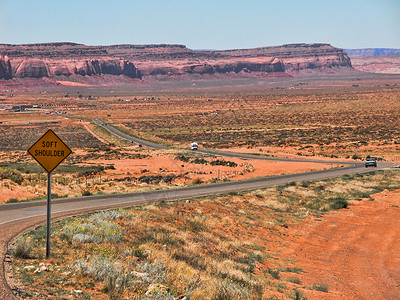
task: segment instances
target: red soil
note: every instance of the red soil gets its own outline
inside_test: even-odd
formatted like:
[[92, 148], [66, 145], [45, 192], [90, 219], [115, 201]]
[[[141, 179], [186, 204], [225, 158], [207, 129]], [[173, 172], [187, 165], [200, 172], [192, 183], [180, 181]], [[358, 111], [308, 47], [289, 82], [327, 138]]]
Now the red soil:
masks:
[[325, 216], [319, 222], [310, 217], [306, 222], [296, 223], [290, 231], [295, 241], [282, 251], [295, 257], [296, 265], [308, 272], [300, 276], [304, 286], [311, 286], [315, 284], [327, 284], [330, 292], [321, 298], [321, 292], [305, 291], [306, 296], [310, 299], [400, 299], [400, 190], [390, 192], [385, 191], [373, 196], [374, 201], [368, 201], [356, 202], [347, 209], [343, 209]]

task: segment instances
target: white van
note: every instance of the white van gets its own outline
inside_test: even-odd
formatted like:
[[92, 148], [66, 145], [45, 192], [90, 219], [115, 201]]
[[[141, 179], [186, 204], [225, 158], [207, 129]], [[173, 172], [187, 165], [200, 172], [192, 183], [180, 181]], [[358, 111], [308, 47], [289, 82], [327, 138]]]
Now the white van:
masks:
[[196, 142], [192, 142], [191, 145], [191, 150], [198, 150], [198, 144]]

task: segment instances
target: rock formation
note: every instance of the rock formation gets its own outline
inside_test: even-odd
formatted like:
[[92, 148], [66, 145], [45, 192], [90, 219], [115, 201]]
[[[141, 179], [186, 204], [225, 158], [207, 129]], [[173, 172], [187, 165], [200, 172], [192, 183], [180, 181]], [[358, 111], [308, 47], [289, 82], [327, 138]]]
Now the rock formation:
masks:
[[328, 44], [305, 44], [290, 44], [281, 46], [254, 48], [256, 49], [231, 50], [215, 52], [222, 55], [226, 55], [235, 57], [252, 56], [258, 57], [261, 56], [268, 56], [278, 58], [283, 62], [285, 71], [293, 71], [307, 69], [317, 69], [337, 67], [351, 67], [351, 61], [347, 54], [341, 49], [336, 48]]
[[174, 75], [187, 73], [191, 74], [244, 73], [260, 72], [265, 73], [290, 72], [306, 69], [321, 69], [339, 67], [344, 67], [351, 68], [350, 58], [343, 51], [328, 44], [292, 44], [280, 46], [255, 48], [253, 49], [242, 49], [218, 51], [194, 51], [189, 49], [182, 45], [116, 45], [106, 47], [108, 53], [129, 60], [134, 61], [135, 65], [142, 71], [144, 76], [153, 75]]
[[297, 44], [249, 49], [242, 49], [219, 51], [194, 51], [182, 45], [124, 45], [102, 46], [89, 46], [72, 43], [49, 43], [45, 44], [16, 45], [0, 44], [0, 53], [11, 58], [0, 58], [0, 78], [9, 79], [13, 77], [21, 78], [66, 77], [73, 75], [90, 76], [106, 74], [113, 75], [124, 75], [131, 78], [140, 78], [148, 76], [194, 75], [232, 74], [236, 76], [248, 76], [253, 73], [262, 75], [287, 74], [297, 71], [308, 69], [320, 69], [345, 67], [351, 69], [351, 61], [345, 52], [328, 44]]
[[12, 68], [14, 76], [22, 78], [26, 77], [39, 78], [43, 77], [66, 76], [77, 75], [88, 76], [105, 74], [116, 75], [125, 75], [132, 78], [141, 78], [141, 72], [130, 62], [116, 58], [81, 59], [47, 59], [25, 58], [18, 58], [14, 60], [13, 59]]

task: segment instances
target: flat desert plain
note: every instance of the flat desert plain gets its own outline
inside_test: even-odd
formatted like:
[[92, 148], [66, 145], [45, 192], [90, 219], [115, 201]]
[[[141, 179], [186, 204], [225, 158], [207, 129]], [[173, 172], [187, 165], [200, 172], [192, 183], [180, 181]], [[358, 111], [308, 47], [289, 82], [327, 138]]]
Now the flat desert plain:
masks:
[[[398, 170], [387, 170], [312, 182], [295, 182], [279, 187], [173, 203], [161, 203], [62, 220], [54, 228], [55, 254], [50, 260], [43, 259], [44, 244], [43, 227], [28, 233], [10, 245], [10, 254], [21, 248], [30, 250], [27, 255], [14, 255], [10, 267], [15, 274], [11, 284], [19, 287], [21, 297], [42, 298], [145, 299], [150, 297], [205, 299], [341, 299], [397, 299], [400, 295], [398, 265], [400, 260], [398, 228], [399, 224]], [[13, 91], [13, 97], [5, 95], [1, 105], [14, 105], [0, 112], [1, 149], [0, 166], [3, 203], [43, 199], [46, 189], [45, 174], [25, 150], [48, 129], [53, 129], [75, 152], [53, 172], [55, 197], [81, 196], [93, 194], [122, 193], [201, 184], [338, 167], [337, 161], [363, 160], [369, 155], [381, 160], [399, 161], [400, 89], [397, 78], [385, 77], [378, 80], [360, 79], [312, 82], [301, 80], [283, 85], [256, 84], [258, 88], [177, 87], [172, 91], [146, 89], [109, 91], [87, 87], [67, 87], [62, 91]], [[326, 163], [302, 162], [277, 162], [221, 157], [186, 150], [194, 140], [202, 148], [254, 153], [261, 156], [326, 160]], [[169, 150], [155, 150], [120, 139], [92, 122], [95, 117], [125, 133], [168, 146]]]

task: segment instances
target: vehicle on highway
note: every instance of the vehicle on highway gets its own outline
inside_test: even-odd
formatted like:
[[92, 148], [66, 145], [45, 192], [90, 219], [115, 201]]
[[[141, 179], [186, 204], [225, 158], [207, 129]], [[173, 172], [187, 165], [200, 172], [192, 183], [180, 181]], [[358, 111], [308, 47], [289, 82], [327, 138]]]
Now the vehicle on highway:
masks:
[[365, 167], [377, 167], [377, 165], [376, 158], [371, 157], [367, 157], [365, 163]]
[[191, 145], [191, 150], [198, 150], [198, 144], [196, 142], [192, 142]]

